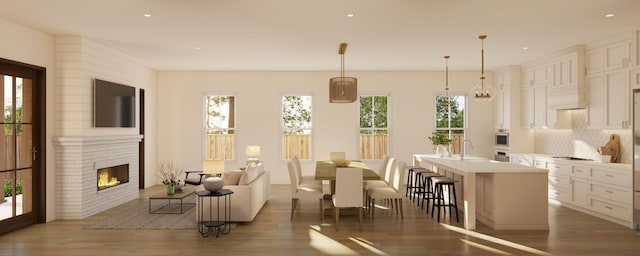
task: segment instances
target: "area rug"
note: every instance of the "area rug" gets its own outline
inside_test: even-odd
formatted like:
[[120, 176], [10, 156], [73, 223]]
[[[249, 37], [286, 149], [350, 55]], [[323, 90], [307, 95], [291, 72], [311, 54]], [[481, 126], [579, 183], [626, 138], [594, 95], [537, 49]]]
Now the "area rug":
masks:
[[118, 213], [85, 227], [85, 229], [196, 229], [196, 217], [195, 196], [189, 196], [183, 200], [183, 214], [171, 214], [168, 212], [180, 212], [180, 204], [178, 200], [173, 200], [167, 205], [167, 200], [153, 200], [151, 206], [151, 210], [160, 209], [153, 214], [149, 214], [149, 201], [145, 200], [142, 204], [124, 210]]

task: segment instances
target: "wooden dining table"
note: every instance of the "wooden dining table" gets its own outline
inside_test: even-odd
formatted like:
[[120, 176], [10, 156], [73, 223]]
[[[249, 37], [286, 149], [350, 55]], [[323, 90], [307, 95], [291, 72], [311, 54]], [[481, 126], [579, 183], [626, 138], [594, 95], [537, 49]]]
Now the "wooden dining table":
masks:
[[[331, 194], [332, 196], [335, 192], [335, 188], [336, 172], [337, 167], [334, 162], [326, 160], [328, 161], [316, 161], [315, 180], [327, 180], [330, 182]], [[360, 161], [352, 160], [350, 164], [346, 167], [355, 168], [361, 168], [363, 171], [363, 180], [377, 180], [381, 178], [378, 173], [364, 163]]]

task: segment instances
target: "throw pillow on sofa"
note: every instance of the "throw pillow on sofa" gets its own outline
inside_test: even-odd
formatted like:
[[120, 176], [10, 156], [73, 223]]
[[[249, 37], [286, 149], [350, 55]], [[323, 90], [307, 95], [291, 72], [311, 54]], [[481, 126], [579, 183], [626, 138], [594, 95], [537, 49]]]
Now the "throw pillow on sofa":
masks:
[[223, 179], [224, 185], [238, 185], [242, 172], [238, 170], [239, 171], [235, 171], [225, 172], [222, 177]]
[[245, 185], [249, 184], [256, 178], [257, 178], [263, 169], [262, 163], [258, 163], [257, 165], [253, 164], [251, 164], [247, 167], [245, 171], [242, 171], [242, 174], [239, 180], [238, 185]]

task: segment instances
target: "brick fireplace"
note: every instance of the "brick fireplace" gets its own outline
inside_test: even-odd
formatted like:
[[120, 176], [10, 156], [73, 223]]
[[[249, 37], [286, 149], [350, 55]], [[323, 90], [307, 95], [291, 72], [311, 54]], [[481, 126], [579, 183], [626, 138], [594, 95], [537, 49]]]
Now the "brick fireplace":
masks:
[[[138, 144], [142, 137], [138, 135], [116, 135], [112, 136], [66, 137], [54, 137], [55, 154], [56, 214], [56, 219], [82, 219], [131, 200], [138, 198], [138, 183], [139, 179], [138, 160]], [[128, 166], [128, 182], [122, 183], [117, 186], [110, 186], [106, 189], [98, 189], [98, 170], [118, 166]]]

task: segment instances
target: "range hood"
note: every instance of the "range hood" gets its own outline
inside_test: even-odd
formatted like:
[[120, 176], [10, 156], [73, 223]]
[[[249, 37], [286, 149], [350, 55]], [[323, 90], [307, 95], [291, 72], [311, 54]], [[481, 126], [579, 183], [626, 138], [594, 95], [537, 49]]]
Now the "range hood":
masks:
[[583, 109], [587, 107], [586, 88], [583, 86], [566, 86], [568, 87], [553, 88], [549, 88], [547, 92], [547, 105], [549, 109], [563, 110], [570, 109]]

